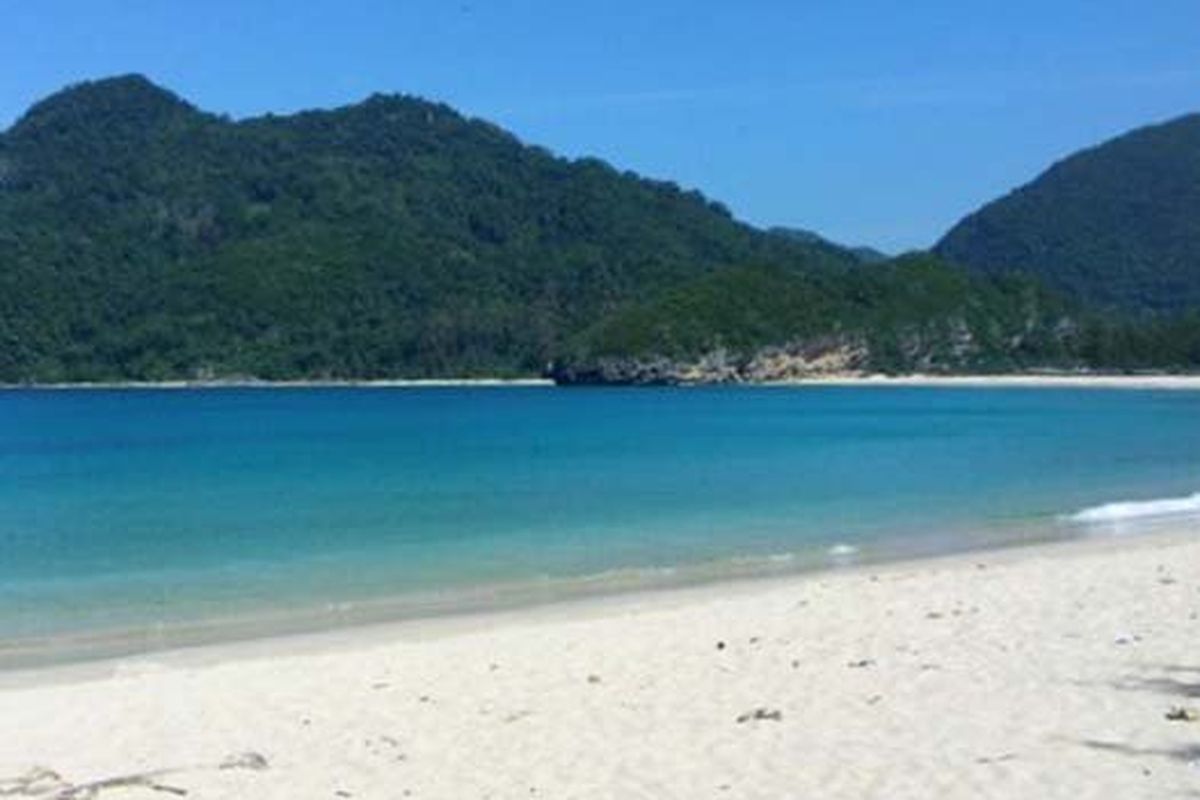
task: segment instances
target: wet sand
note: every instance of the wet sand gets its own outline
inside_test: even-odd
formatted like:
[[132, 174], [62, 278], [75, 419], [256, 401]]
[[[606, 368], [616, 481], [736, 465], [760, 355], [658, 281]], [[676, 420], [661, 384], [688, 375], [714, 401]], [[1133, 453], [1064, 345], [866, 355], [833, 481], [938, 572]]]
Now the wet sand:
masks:
[[727, 798], [1160, 798], [1200, 791], [1200, 625], [1200, 531], [1186, 525], [1171, 534], [1052, 545], [560, 604], [553, 606], [206, 647], [108, 662], [0, 674], [0, 795], [20, 797], [164, 797], [175, 791], [202, 798], [384, 797]]

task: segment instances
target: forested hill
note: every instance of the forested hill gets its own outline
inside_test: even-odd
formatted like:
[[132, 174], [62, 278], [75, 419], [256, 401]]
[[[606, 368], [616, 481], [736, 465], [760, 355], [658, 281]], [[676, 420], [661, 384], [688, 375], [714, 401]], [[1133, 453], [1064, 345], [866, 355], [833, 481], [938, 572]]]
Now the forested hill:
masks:
[[621, 172], [596, 159], [560, 159], [483, 121], [467, 119], [446, 106], [409, 97], [380, 96], [340, 109], [234, 121], [203, 112], [139, 75], [78, 84], [35, 105], [0, 138], [0, 381], [138, 379], [246, 375], [261, 377], [368, 377], [538, 373], [568, 336], [615, 310], [732, 264], [770, 264], [791, 269], [840, 270], [857, 262], [853, 254], [832, 245], [767, 235], [733, 219], [726, 209], [695, 192]]
[[1141, 128], [1057, 163], [1031, 183], [987, 205], [955, 226], [935, 248], [938, 253], [951, 260], [990, 274], [1020, 270], [1042, 277], [1049, 285], [1096, 304], [1134, 311], [1176, 311], [1200, 306], [1200, 115], [1193, 114], [1159, 125]]
[[[1200, 362], [1200, 316], [1138, 322], [1091, 314], [1030, 279], [989, 274], [1009, 267], [1035, 269], [1060, 285], [1102, 299], [1184, 301], [1197, 286], [1187, 231], [1195, 232], [1195, 171], [1182, 163], [1196, 119], [1130, 137], [1161, 142], [1148, 168], [1132, 154], [1115, 165], [1119, 175], [1067, 180], [1082, 170], [1071, 162], [1051, 170], [1049, 185], [1067, 187], [1046, 199], [1037, 184], [966, 222], [941, 248], [985, 268], [983, 276], [919, 254], [890, 261], [870, 250], [850, 251], [805, 231], [762, 231], [737, 221], [720, 205], [668, 182], [647, 180], [592, 159], [565, 160], [440, 104], [409, 97], [380, 96], [340, 109], [235, 121], [203, 112], [140, 76], [129, 76], [76, 85], [35, 105], [0, 137], [0, 383], [230, 378], [307, 379], [538, 375], [548, 368], [566, 382], [647, 382], [764, 380], [833, 371], [1004, 370], [1046, 367], [1195, 368]], [[969, 246], [1003, 229], [995, 217], [1021, 224], [996, 242], [1035, 243], [1024, 250], [989, 245], [981, 262]], [[1129, 280], [1114, 283], [1109, 258], [1121, 247], [1141, 254], [1120, 262]], [[1063, 263], [1057, 256], [1078, 252], [1090, 240], [1095, 258]], [[1005, 254], [1054, 252], [1054, 262], [1028, 261]], [[1124, 180], [1134, 197], [1115, 197]]]

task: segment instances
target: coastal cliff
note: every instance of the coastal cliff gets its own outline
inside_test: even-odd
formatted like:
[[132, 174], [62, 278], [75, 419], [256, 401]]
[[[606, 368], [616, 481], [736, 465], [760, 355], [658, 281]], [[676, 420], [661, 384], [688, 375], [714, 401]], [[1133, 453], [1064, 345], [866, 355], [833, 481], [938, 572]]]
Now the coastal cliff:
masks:
[[546, 374], [558, 385], [673, 385], [767, 383], [862, 374], [869, 360], [865, 342], [860, 339], [831, 337], [807, 342], [798, 342], [783, 346], [769, 346], [743, 356], [725, 349], [716, 349], [696, 358], [670, 358], [661, 356], [644, 358], [606, 357], [583, 363], [555, 363]]
[[973, 280], [924, 255], [913, 255], [830, 280], [774, 270], [748, 268], [715, 275], [602, 321], [573, 342], [569, 354], [552, 362], [545, 375], [561, 385], [645, 385], [767, 383], [877, 373], [977, 374], [1077, 368], [1087, 363], [1082, 354], [1093, 338], [1091, 324], [1083, 322], [1063, 303], [1030, 282]]

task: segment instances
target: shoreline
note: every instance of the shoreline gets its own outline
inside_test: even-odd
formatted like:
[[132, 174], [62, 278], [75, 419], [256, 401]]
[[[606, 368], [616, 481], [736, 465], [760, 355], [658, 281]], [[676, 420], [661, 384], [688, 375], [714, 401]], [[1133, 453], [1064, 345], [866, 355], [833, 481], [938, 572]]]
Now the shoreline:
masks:
[[[827, 375], [776, 381], [733, 383], [702, 382], [673, 384], [681, 388], [704, 387], [760, 387], [777, 388], [802, 387], [1019, 388], [1058, 388], [1200, 390], [1200, 374], [1177, 374], [1163, 373], [1141, 374], [1059, 373], [971, 374], [951, 375], [925, 374], [888, 375], [882, 374], [835, 373]], [[120, 381], [0, 384], [0, 391], [170, 390], [259, 389], [384, 388], [410, 389], [440, 388], [560, 387], [553, 379], [539, 377], [503, 378], [273, 380], [243, 379], [215, 380]], [[597, 384], [563, 388], [589, 388], [624, 387], [628, 384]], [[659, 384], [646, 384], [636, 388], [654, 388]]]
[[[494, 614], [537, 614], [540, 610], [667, 595], [677, 592], [721, 592], [724, 588], [793, 580], [853, 570], [884, 569], [892, 565], [912, 564], [1108, 539], [1105, 524], [1056, 524], [1046, 519], [1037, 525], [1031, 523], [967, 536], [937, 532], [849, 545], [832, 540], [789, 552], [734, 555], [716, 560], [620, 567], [599, 572], [455, 586], [413, 592], [331, 601], [306, 607], [260, 607], [238, 615], [178, 619], [95, 630], [69, 630], [41, 636], [0, 637], [0, 678], [9, 673], [155, 657], [165, 653], [334, 634], [364, 629], [467, 619]], [[1174, 529], [1174, 520], [1151, 518], [1135, 522], [1135, 538], [1152, 538]]]
[[1149, 374], [1145, 375], [1059, 374], [961, 375], [941, 375], [919, 374], [892, 376], [874, 374], [870, 375], [837, 376], [762, 383], [758, 385], [778, 387], [801, 386], [880, 387], [960, 388], [1058, 388], [1200, 390], [1200, 375]]
[[[0, 676], [0, 729], [21, 735], [0, 735], [0, 788], [35, 777], [70, 785], [148, 775], [158, 784], [202, 797], [405, 796], [422, 798], [501, 797], [891, 797], [996, 798], [1163, 797], [1195, 790], [1195, 723], [1171, 720], [1172, 709], [1194, 707], [1200, 578], [1200, 538], [1193, 522], [1163, 535], [1085, 540], [556, 605], [549, 607], [235, 644]], [[153, 796], [144, 784], [132, 784], [132, 796]]]
[[414, 388], [531, 387], [554, 386], [553, 380], [540, 378], [448, 378], [441, 379], [288, 380], [278, 381], [250, 379], [198, 381], [189, 380], [167, 381], [114, 381], [8, 384], [0, 383], [0, 391], [145, 390], [269, 389], [348, 388]]
[[[1169, 547], [1194, 541], [1185, 521], [1167, 520], [1145, 522], [1137, 532], [1055, 535], [1044, 532], [1027, 538], [993, 539], [949, 550], [921, 547], [846, 557], [831, 554], [795, 565], [772, 567], [773, 557], [759, 558], [759, 567], [724, 573], [703, 569], [713, 565], [703, 562], [693, 574], [673, 567], [623, 571], [609, 574], [557, 579], [556, 586], [529, 584], [472, 587], [459, 596], [449, 591], [416, 598], [385, 597], [349, 603], [350, 608], [287, 615], [277, 612], [248, 617], [192, 620], [166, 626], [69, 633], [41, 638], [0, 641], [0, 690], [12, 683], [35, 682], [43, 675], [103, 673], [130, 663], [211, 663], [261, 651], [275, 653], [280, 648], [305, 652], [382, 641], [414, 634], [434, 637], [490, 627], [497, 622], [552, 620], [605, 616], [614, 612], [670, 606], [728, 596], [743, 596], [840, 576], [893, 574], [925, 569], [958, 568], [984, 561], [995, 563]], [[663, 580], [647, 582], [635, 573], [661, 574]]]

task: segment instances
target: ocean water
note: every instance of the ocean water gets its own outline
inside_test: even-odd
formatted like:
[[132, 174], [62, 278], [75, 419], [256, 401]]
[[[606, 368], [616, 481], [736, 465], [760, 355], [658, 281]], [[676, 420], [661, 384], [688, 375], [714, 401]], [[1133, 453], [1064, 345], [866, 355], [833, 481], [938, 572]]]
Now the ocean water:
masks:
[[64, 644], [133, 650], [254, 630], [322, 627], [360, 620], [554, 598], [570, 594], [788, 570], [1068, 536], [1131, 535], [1160, 520], [1200, 522], [1200, 392], [866, 387], [563, 390], [546, 387], [0, 391], [0, 662]]

